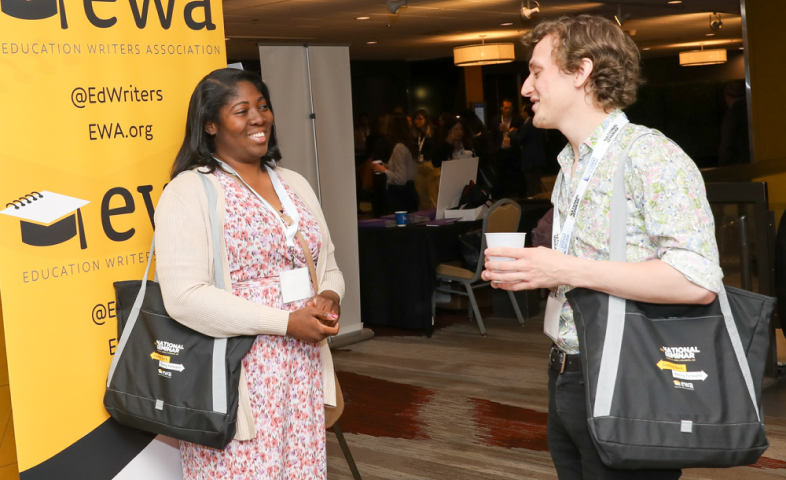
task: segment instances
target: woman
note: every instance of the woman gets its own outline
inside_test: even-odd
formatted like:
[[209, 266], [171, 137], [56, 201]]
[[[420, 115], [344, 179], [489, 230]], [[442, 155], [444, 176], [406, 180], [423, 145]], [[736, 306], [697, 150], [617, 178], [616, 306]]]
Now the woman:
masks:
[[[257, 335], [256, 341], [242, 362], [236, 437], [222, 451], [181, 441], [181, 461], [185, 480], [252, 478], [281, 479], [326, 479], [324, 404], [335, 405], [335, 386], [330, 355], [324, 340], [338, 332], [339, 304], [344, 291], [343, 278], [335, 263], [333, 245], [318, 201], [305, 178], [275, 165], [279, 157], [269, 91], [258, 75], [235, 69], [219, 69], [206, 76], [197, 86], [190, 100], [185, 137], [172, 169], [172, 181], [163, 192], [155, 214], [158, 276], [166, 309], [179, 322], [209, 336]], [[302, 281], [297, 285], [283, 283], [281, 277], [308, 266], [308, 255], [297, 239], [293, 240], [295, 230], [303, 236], [315, 263], [319, 292], [309, 283], [310, 296], [284, 303], [283, 294], [299, 293]], [[216, 217], [223, 229], [219, 249], [222, 258], [213, 258], [210, 216], [206, 194], [198, 175], [207, 175], [218, 193]], [[224, 262], [226, 290], [211, 284], [213, 261]], [[293, 221], [288, 226], [284, 214]]]
[[419, 202], [414, 183], [417, 173], [417, 166], [413, 157], [417, 154], [417, 147], [410, 133], [409, 121], [405, 115], [394, 115], [390, 122], [388, 130], [390, 144], [394, 145], [391, 155], [387, 163], [371, 164], [374, 171], [386, 174], [387, 192], [387, 202], [388, 212], [403, 211], [412, 212], [417, 210]]
[[434, 136], [435, 130], [429, 119], [428, 112], [424, 109], [420, 109], [415, 112], [414, 125], [415, 127], [414, 132], [418, 146], [417, 159], [419, 163], [432, 160], [434, 143]]
[[465, 129], [463, 122], [455, 118], [451, 118], [446, 120], [440, 131], [436, 144], [433, 163], [436, 168], [441, 168], [443, 162], [449, 160], [465, 158], [470, 158], [475, 156], [471, 148], [472, 135], [468, 128]]

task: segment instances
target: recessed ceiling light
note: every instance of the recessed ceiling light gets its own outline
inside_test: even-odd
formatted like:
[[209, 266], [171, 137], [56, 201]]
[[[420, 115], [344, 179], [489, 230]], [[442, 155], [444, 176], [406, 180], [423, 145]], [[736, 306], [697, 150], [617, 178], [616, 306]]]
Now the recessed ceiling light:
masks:
[[678, 4], [682, 3], [682, 0], [671, 0], [673, 1], [668, 1], [669, 4]]
[[645, 47], [647, 48], [643, 48], [642, 50], [647, 51], [651, 49], [651, 47]]
[[368, 20], [372, 17], [366, 16], [362, 16], [360, 17], [356, 17], [356, 20]]
[[709, 33], [705, 34], [705, 36], [713, 36], [716, 34], [714, 33]]
[[739, 50], [744, 50], [744, 47], [739, 47]]
[[225, 37], [225, 41], [230, 41], [230, 37]]
[[367, 41], [369, 42], [365, 42], [370, 45], [373, 44], [377, 44], [377, 42], [375, 41]]
[[509, 22], [500, 24], [502, 26], [512, 26], [513, 24], [512, 22]]

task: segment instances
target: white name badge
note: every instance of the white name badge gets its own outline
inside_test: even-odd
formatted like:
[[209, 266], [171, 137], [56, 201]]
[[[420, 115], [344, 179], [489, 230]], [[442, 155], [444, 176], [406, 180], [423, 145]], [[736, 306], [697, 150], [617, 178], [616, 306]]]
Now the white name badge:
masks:
[[311, 294], [311, 284], [309, 270], [308, 268], [299, 268], [291, 270], [280, 271], [279, 275], [280, 277], [281, 291], [283, 303], [287, 304], [296, 301], [310, 298]]
[[558, 297], [555, 293], [551, 292], [548, 297], [544, 319], [544, 333], [556, 343], [559, 335], [559, 323], [562, 309], [564, 302], [564, 297]]

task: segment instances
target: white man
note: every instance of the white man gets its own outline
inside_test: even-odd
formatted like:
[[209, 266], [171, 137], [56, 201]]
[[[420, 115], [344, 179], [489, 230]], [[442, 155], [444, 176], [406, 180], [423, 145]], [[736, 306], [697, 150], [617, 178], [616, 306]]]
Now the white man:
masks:
[[499, 175], [498, 183], [494, 190], [494, 196], [500, 198], [514, 194], [524, 195], [521, 177], [521, 163], [518, 145], [511, 142], [511, 136], [516, 134], [521, 126], [523, 120], [515, 111], [511, 100], [506, 98], [502, 100], [500, 107], [500, 114], [493, 117], [489, 124], [489, 139]]
[[[678, 479], [681, 471], [625, 471], [612, 469], [602, 464], [587, 427], [585, 392], [580, 365], [580, 346], [571, 308], [564, 295], [570, 288], [583, 287], [632, 300], [654, 303], [711, 304], [721, 286], [722, 273], [719, 267], [714, 225], [701, 174], [691, 159], [676, 145], [658, 131], [629, 123], [621, 109], [634, 103], [640, 79], [639, 52], [632, 40], [614, 22], [598, 17], [586, 15], [542, 22], [523, 41], [531, 48], [530, 73], [521, 91], [533, 104], [535, 127], [560, 130], [570, 142], [557, 158], [562, 167], [553, 191], [555, 248], [489, 249], [485, 255], [515, 257], [515, 262], [486, 262], [483, 278], [499, 288], [514, 290], [552, 288], [545, 323], [554, 327], [554, 346], [550, 355], [548, 437], [549, 448], [560, 480], [603, 479]], [[609, 261], [610, 210], [613, 178], [617, 165], [627, 150], [624, 166], [627, 203], [627, 263]], [[566, 247], [558, 241], [568, 235], [570, 240]], [[577, 200], [579, 207], [572, 213], [570, 205]]]

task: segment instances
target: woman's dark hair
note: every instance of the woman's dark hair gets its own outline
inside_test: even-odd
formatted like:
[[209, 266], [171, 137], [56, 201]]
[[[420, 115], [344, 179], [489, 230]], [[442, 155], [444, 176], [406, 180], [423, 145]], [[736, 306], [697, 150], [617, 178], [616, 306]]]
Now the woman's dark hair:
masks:
[[[190, 99], [186, 123], [185, 137], [172, 167], [171, 178], [176, 177], [181, 172], [201, 166], [208, 167], [211, 172], [216, 170], [220, 164], [212, 157], [215, 151], [215, 137], [207, 133], [204, 128], [208, 122], [220, 122], [219, 114], [221, 109], [237, 95], [239, 82], [246, 81], [252, 83], [266, 99], [269, 110], [273, 113], [273, 108], [268, 88], [259, 75], [252, 72], [230, 68], [214, 70], [202, 79], [196, 87]], [[275, 122], [270, 131], [267, 154], [260, 159], [261, 164], [274, 164], [282, 158], [277, 143]]]
[[445, 119], [441, 126], [440, 125], [438, 136], [439, 140], [443, 141], [447, 141], [447, 137], [450, 133], [453, 128], [459, 121], [455, 116], [451, 115], [450, 117]]
[[414, 158], [417, 158], [418, 154], [418, 147], [411, 134], [410, 126], [408, 118], [402, 114], [395, 114], [392, 117], [388, 126], [388, 138], [392, 145], [395, 145], [400, 143], [406, 146]]

